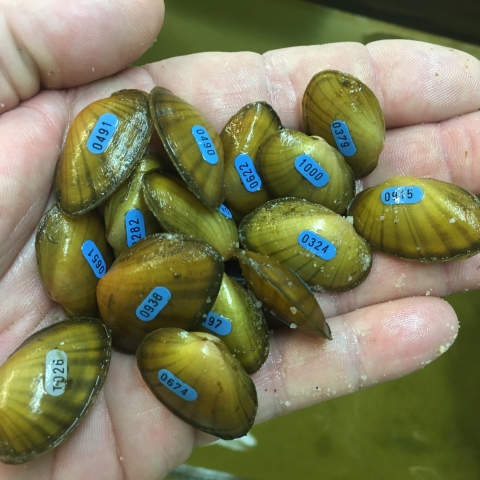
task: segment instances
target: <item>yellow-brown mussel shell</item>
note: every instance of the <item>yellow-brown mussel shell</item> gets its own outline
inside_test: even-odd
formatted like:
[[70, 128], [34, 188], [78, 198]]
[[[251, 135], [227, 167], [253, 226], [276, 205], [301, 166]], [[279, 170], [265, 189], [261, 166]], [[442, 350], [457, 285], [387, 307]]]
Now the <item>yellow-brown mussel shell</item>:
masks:
[[288, 324], [292, 328], [297, 328], [303, 332], [332, 339], [331, 332], [320, 307], [313, 294], [305, 283], [293, 272], [275, 260], [250, 251], [242, 251], [238, 256], [240, 267], [249, 287], [256, 296], [273, 315]]
[[221, 338], [235, 358], [240, 362], [247, 373], [251, 374], [257, 371], [263, 364], [268, 356], [269, 346], [268, 327], [261, 309], [261, 304], [250, 291], [244, 288], [234, 280], [224, 274], [223, 279], [218, 296], [211, 310], [201, 324], [194, 329], [215, 335]]
[[286, 198], [270, 201], [244, 218], [239, 228], [240, 243], [247, 249], [267, 256], [278, 261], [293, 271], [310, 286], [335, 291], [346, 291], [358, 285], [367, 277], [371, 267], [371, 253], [367, 242], [358, 235], [349, 221], [325, 207], [307, 201], [294, 198]]
[[260, 175], [275, 198], [292, 197], [300, 198], [323, 205], [337, 213], [343, 214], [355, 193], [355, 182], [352, 170], [339, 152], [320, 137], [310, 137], [300, 132], [286, 129], [270, 136], [259, 148], [257, 154], [257, 163]]
[[202, 240], [181, 235], [165, 234], [154, 234], [141, 240], [118, 256], [110, 270], [100, 281], [97, 288], [97, 298], [101, 316], [108, 328], [112, 330], [114, 347], [133, 354], [141, 341], [149, 332], [164, 327], [175, 327], [189, 329], [197, 322], [201, 322], [215, 300], [221, 285], [224, 268], [223, 262], [218, 252]]
[[223, 178], [224, 168], [223, 147], [219, 135], [206, 117], [191, 105], [168, 90], [161, 87], [155, 87], [150, 94], [150, 109], [157, 132], [164, 145], [166, 151], [179, 173], [195, 196], [210, 208], [219, 208], [225, 197], [224, 182]]
[[20, 464], [31, 460], [62, 443], [74, 430], [91, 407], [105, 380], [109, 366], [111, 351], [111, 338], [109, 332], [99, 320], [91, 318], [72, 318], [48, 327], [35, 333], [22, 344], [7, 360], [0, 368], [0, 461], [13, 464]]
[[279, 117], [270, 105], [265, 102], [258, 101], [245, 106], [232, 116], [225, 126], [220, 135], [224, 147], [225, 169], [225, 200], [234, 217], [239, 220], [252, 211], [273, 197], [269, 194], [256, 170], [256, 153], [259, 146], [268, 136], [283, 128]]
[[143, 178], [144, 184], [144, 196], [147, 204], [165, 230], [174, 233], [180, 233], [202, 239], [208, 243], [218, 251], [224, 260], [231, 258], [238, 247], [238, 236], [236, 224], [233, 219], [229, 218], [218, 209], [214, 209], [206, 206], [201, 202], [177, 179], [164, 175], [157, 171], [152, 171], [145, 174]]
[[91, 211], [81, 216], [73, 217], [66, 215], [56, 203], [43, 217], [38, 228], [35, 241], [37, 263], [40, 275], [50, 297], [61, 304], [69, 316], [98, 316], [98, 310], [96, 296], [96, 287], [99, 280], [106, 272], [113, 262], [113, 253], [105, 238], [105, 233], [102, 216], [96, 211]]
[[303, 109], [303, 121], [306, 133], [324, 138], [329, 144], [338, 149], [352, 169], [356, 178], [360, 178], [373, 171], [378, 162], [378, 157], [383, 148], [385, 132], [385, 120], [378, 101], [371, 89], [358, 79], [350, 74], [332, 70], [325, 70], [317, 74], [312, 78], [305, 91], [302, 103]]
[[130, 176], [109, 198], [106, 203], [104, 212], [106, 236], [108, 242], [114, 249], [116, 256], [146, 236], [161, 232], [162, 229], [154, 215], [146, 205], [143, 194], [143, 174], [149, 170], [161, 168], [163, 164], [162, 159], [154, 153], [149, 152], [144, 155]]
[[69, 215], [80, 215], [96, 207], [110, 195], [128, 176], [143, 153], [150, 139], [153, 127], [148, 107], [148, 97], [146, 93], [138, 90], [123, 90], [113, 94], [111, 97], [99, 100], [89, 105], [79, 113], [72, 123], [67, 134], [64, 147], [56, 167], [55, 188], [57, 199], [62, 209]]
[[137, 350], [137, 364], [146, 383], [155, 396], [176, 415], [194, 427], [224, 439], [233, 439], [245, 435], [253, 425], [257, 409], [257, 396], [254, 384], [237, 359], [232, 356], [223, 342], [216, 336], [201, 332], [188, 332], [175, 328], [158, 329], [146, 337]]
[[428, 262], [434, 261], [438, 262], [470, 257], [480, 252], [480, 201], [476, 196], [456, 185], [429, 178], [418, 178], [406, 176], [399, 176], [390, 179], [378, 186], [364, 190], [354, 200], [349, 208], [349, 214], [353, 216], [353, 224], [358, 233], [368, 241], [372, 247], [389, 254], [407, 259]]

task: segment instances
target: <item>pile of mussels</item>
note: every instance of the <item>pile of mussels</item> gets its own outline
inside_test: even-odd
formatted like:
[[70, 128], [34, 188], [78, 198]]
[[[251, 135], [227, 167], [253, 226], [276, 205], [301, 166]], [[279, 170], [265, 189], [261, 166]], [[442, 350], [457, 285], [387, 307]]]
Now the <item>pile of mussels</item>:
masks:
[[[57, 202], [44, 216], [37, 231], [36, 250], [40, 275], [51, 298], [60, 303], [71, 318], [40, 331], [25, 341], [0, 369], [0, 461], [21, 464], [60, 444], [73, 430], [91, 406], [107, 375], [112, 345], [120, 351], [136, 354], [139, 371], [154, 395], [174, 413], [197, 428], [226, 439], [242, 436], [252, 427], [257, 409], [257, 394], [249, 374], [258, 370], [268, 355], [268, 327], [264, 316], [273, 316], [304, 332], [331, 339], [330, 329], [311, 290], [345, 291], [362, 283], [371, 268], [371, 247], [412, 261], [443, 261], [472, 256], [480, 251], [480, 203], [475, 196], [457, 186], [430, 179], [397, 177], [355, 196], [355, 180], [373, 171], [384, 143], [385, 122], [377, 100], [369, 88], [350, 74], [324, 70], [311, 79], [303, 99], [303, 122], [308, 135], [283, 128], [276, 112], [265, 101], [248, 104], [231, 118], [219, 136], [199, 111], [161, 86], [148, 93], [127, 89], [87, 106], [72, 122], [57, 166], [55, 184]], [[147, 152], [154, 126], [169, 158]], [[238, 262], [242, 273], [239, 281], [225, 274], [225, 263]]]

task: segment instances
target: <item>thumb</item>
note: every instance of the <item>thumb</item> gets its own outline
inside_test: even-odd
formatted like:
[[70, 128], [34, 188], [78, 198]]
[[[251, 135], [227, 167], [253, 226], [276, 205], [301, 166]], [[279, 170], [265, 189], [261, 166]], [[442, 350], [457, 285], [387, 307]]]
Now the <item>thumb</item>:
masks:
[[117, 72], [132, 63], [153, 43], [163, 22], [164, 10], [163, 0], [117, 0], [113, 2], [102, 0], [30, 0], [19, 2], [0, 0], [0, 99], [0, 114], [15, 107], [18, 103], [32, 97], [42, 88], [56, 89], [77, 86]]

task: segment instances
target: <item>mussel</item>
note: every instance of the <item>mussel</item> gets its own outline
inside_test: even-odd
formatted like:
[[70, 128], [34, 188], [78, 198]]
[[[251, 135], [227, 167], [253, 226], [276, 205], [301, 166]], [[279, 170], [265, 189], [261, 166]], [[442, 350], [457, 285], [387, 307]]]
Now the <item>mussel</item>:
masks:
[[181, 180], [154, 170], [147, 173], [143, 176], [144, 196], [146, 203], [165, 230], [172, 233], [179, 233], [196, 237], [205, 241], [217, 250], [225, 261], [231, 258], [238, 247], [238, 237], [236, 225], [231, 215], [225, 214], [225, 210], [207, 207], [190, 192]]
[[385, 133], [385, 120], [378, 101], [371, 89], [353, 75], [333, 70], [326, 70], [316, 74], [310, 81], [305, 91], [302, 102], [303, 112], [303, 122], [307, 134], [320, 136], [326, 140], [329, 144], [338, 149], [352, 169], [356, 178], [360, 178], [371, 172], [377, 165], [379, 155], [383, 148]]
[[313, 294], [308, 287], [297, 275], [277, 261], [256, 253], [247, 251], [243, 251], [237, 256], [247, 283], [256, 296], [273, 315], [292, 327], [304, 332], [332, 340], [331, 332], [320, 307]]
[[245, 249], [273, 258], [293, 271], [310, 286], [335, 291], [344, 291], [359, 285], [367, 276], [371, 267], [371, 251], [366, 241], [357, 234], [351, 224], [344, 218], [324, 206], [294, 198], [286, 198], [270, 201], [244, 218], [239, 227], [239, 239]]
[[272, 198], [262, 181], [256, 169], [256, 155], [258, 147], [267, 137], [283, 128], [279, 117], [269, 104], [260, 101], [246, 105], [230, 118], [220, 135], [224, 147], [225, 167], [225, 201], [236, 219], [240, 219], [267, 201]]
[[56, 167], [55, 182], [56, 196], [61, 208], [69, 215], [80, 215], [96, 207], [108, 197], [129, 175], [145, 150], [151, 136], [153, 125], [148, 107], [148, 98], [145, 92], [137, 90], [123, 90], [112, 94], [111, 97], [94, 102], [81, 111], [74, 120], [67, 134], [64, 147]]
[[150, 107], [155, 127], [169, 157], [190, 190], [208, 207], [218, 209], [224, 200], [225, 194], [223, 179], [224, 169], [223, 147], [219, 136], [207, 118], [191, 105], [168, 90], [161, 87], [155, 87], [150, 93], [149, 97]]
[[114, 249], [116, 256], [144, 237], [154, 233], [160, 233], [162, 229], [155, 217], [145, 203], [143, 192], [143, 175], [150, 170], [161, 168], [163, 164], [162, 160], [155, 154], [149, 152], [144, 155], [129, 178], [110, 196], [105, 205], [104, 213], [106, 237], [108, 242]]
[[98, 310], [96, 296], [96, 287], [100, 278], [105, 274], [113, 261], [113, 254], [105, 238], [105, 231], [102, 216], [95, 210], [80, 216], [73, 217], [66, 215], [55, 203], [43, 217], [37, 231], [35, 244], [38, 269], [42, 280], [50, 297], [61, 304], [69, 316], [98, 316]]
[[298, 131], [285, 129], [268, 137], [259, 147], [256, 159], [260, 175], [275, 198], [294, 197], [303, 199], [326, 206], [336, 213], [343, 214], [355, 193], [355, 184], [353, 172], [339, 152], [320, 137], [310, 137]]
[[223, 340], [225, 344], [234, 357], [238, 359], [247, 373], [254, 373], [262, 366], [268, 356], [269, 346], [268, 327], [261, 309], [261, 304], [253, 294], [224, 273], [222, 282], [218, 296], [210, 311], [196, 330], [216, 335]]
[[224, 439], [238, 438], [246, 434], [253, 425], [257, 409], [257, 395], [253, 381], [219, 338], [211, 334], [199, 332], [189, 332], [176, 328], [163, 328], [151, 333], [142, 341], [136, 353], [138, 367], [147, 385], [157, 398], [175, 414], [194, 427]]
[[62, 443], [74, 430], [91, 407], [105, 380], [109, 366], [111, 351], [111, 338], [109, 332], [101, 322], [92, 318], [73, 318], [50, 326], [33, 334], [14, 352], [0, 368], [0, 462], [16, 464], [23, 463], [33, 459]]
[[97, 298], [101, 317], [113, 334], [113, 343], [116, 348], [129, 353], [134, 353], [142, 339], [149, 333], [161, 327], [174, 327], [189, 329], [197, 323], [201, 322], [214, 303], [220, 287], [224, 270], [223, 262], [218, 252], [202, 240], [175, 234], [154, 234], [141, 240], [118, 256], [109, 271], [100, 281], [97, 288]]
[[356, 197], [349, 208], [349, 213], [353, 218], [353, 224], [358, 233], [369, 242], [371, 246], [386, 253], [407, 259], [426, 262], [451, 260], [470, 257], [480, 252], [480, 201], [476, 196], [456, 185], [429, 178], [418, 178], [407, 176], [399, 176], [390, 179], [380, 185], [365, 190]]

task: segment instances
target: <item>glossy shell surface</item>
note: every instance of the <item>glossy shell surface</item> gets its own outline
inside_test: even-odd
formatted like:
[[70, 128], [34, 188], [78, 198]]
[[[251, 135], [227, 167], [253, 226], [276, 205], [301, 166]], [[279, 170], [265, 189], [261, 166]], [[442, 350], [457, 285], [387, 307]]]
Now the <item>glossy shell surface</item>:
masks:
[[175, 414], [194, 427], [224, 439], [238, 438], [246, 434], [253, 425], [257, 409], [257, 394], [252, 380], [220, 339], [207, 333], [195, 332], [189, 333], [180, 329], [169, 328], [155, 331], [146, 337], [137, 351], [137, 363], [140, 371], [149, 388], [159, 400]]
[[267, 201], [272, 198], [256, 171], [256, 155], [259, 145], [270, 135], [282, 129], [282, 125], [278, 116], [271, 106], [265, 102], [255, 102], [245, 106], [232, 116], [225, 126], [220, 135], [224, 147], [225, 165], [225, 200], [236, 219], [240, 219]]
[[110, 97], [94, 102], [81, 111], [73, 121], [67, 134], [64, 147], [56, 167], [55, 188], [57, 199], [62, 209], [69, 215], [80, 215], [96, 207], [110, 195], [128, 176], [143, 153], [150, 139], [153, 127], [148, 108], [148, 96], [139, 90], [124, 90], [115, 93]]
[[208, 243], [218, 251], [224, 260], [231, 258], [238, 247], [238, 236], [236, 224], [232, 218], [228, 218], [217, 209], [206, 206], [193, 195], [180, 180], [164, 175], [157, 171], [152, 171], [144, 175], [144, 196], [147, 204], [165, 230], [172, 233], [180, 233], [202, 239]]
[[355, 194], [355, 183], [353, 173], [341, 154], [320, 137], [310, 137], [300, 132], [286, 129], [269, 137], [259, 148], [257, 154], [257, 162], [260, 175], [275, 198], [290, 197], [302, 198], [325, 206], [342, 215]]
[[371, 89], [357, 78], [349, 74], [332, 70], [325, 70], [315, 75], [309, 83], [304, 94], [302, 105], [303, 109], [303, 120], [306, 133], [322, 137], [332, 146], [339, 149], [352, 169], [356, 178], [360, 178], [371, 172], [376, 166], [378, 162], [378, 157], [383, 148], [385, 132], [385, 120], [378, 101]]
[[[77, 217], [68, 216], [55, 204], [43, 217], [37, 231], [35, 244], [38, 269], [41, 277], [50, 297], [61, 304], [69, 316], [98, 316], [98, 309], [96, 299], [96, 289], [99, 279], [97, 275], [103, 275], [113, 262], [113, 253], [105, 238], [105, 233], [102, 216], [96, 211], [92, 211]], [[96, 262], [94, 267], [87, 261], [88, 257]], [[91, 241], [99, 251], [94, 251], [93, 245], [86, 248]]]
[[219, 136], [207, 118], [194, 107], [165, 88], [155, 87], [150, 94], [150, 107], [157, 132], [164, 145], [166, 151], [180, 175], [194, 194], [206, 205], [212, 208], [219, 208], [225, 197], [224, 183], [223, 179], [224, 169], [223, 147]]
[[353, 216], [354, 227], [373, 247], [386, 253], [407, 259], [427, 262], [432, 261], [445, 261], [468, 257], [480, 253], [480, 202], [476, 196], [456, 185], [433, 179], [402, 176], [392, 178], [378, 186], [364, 190], [355, 199], [349, 208], [349, 214]]
[[152, 152], [144, 155], [129, 178], [110, 196], [105, 205], [104, 213], [106, 237], [108, 242], [114, 249], [116, 256], [145, 236], [161, 232], [162, 229], [157, 220], [145, 203], [143, 192], [143, 185], [142, 181], [144, 173], [153, 169], [161, 168], [162, 160]]
[[237, 256], [243, 273], [249, 287], [268, 310], [276, 317], [286, 323], [292, 328], [297, 328], [303, 332], [331, 339], [331, 333], [322, 311], [316, 299], [308, 287], [297, 275], [275, 260], [253, 252], [243, 251]]
[[248, 373], [254, 373], [260, 368], [267, 358], [269, 350], [269, 344], [268, 327], [261, 309], [261, 304], [250, 291], [244, 288], [234, 280], [224, 274], [223, 280], [219, 293], [211, 311], [196, 330], [216, 335], [223, 340], [231, 353], [237, 358]]
[[111, 348], [111, 338], [106, 328], [100, 321], [90, 318], [74, 318], [51, 326], [37, 332], [25, 341], [7, 360], [0, 368], [0, 460], [5, 463], [19, 464], [33, 459], [61, 443], [71, 434], [88, 411], [102, 387], [109, 367]]
[[147, 334], [161, 327], [176, 327], [189, 329], [197, 322], [201, 321], [209, 311], [220, 289], [224, 268], [220, 255], [211, 247], [203, 241], [185, 236], [169, 234], [155, 234], [141, 240], [117, 258], [109, 271], [100, 281], [97, 288], [97, 298], [101, 316], [108, 328], [112, 330], [114, 347], [126, 352], [134, 353], [138, 345]]
[[369, 246], [355, 231], [352, 225], [343, 217], [320, 205], [294, 198], [286, 198], [268, 202], [244, 218], [239, 228], [239, 240], [246, 249], [273, 258], [292, 270], [310, 286], [335, 291], [344, 291], [359, 285], [367, 276], [371, 267], [371, 255]]

